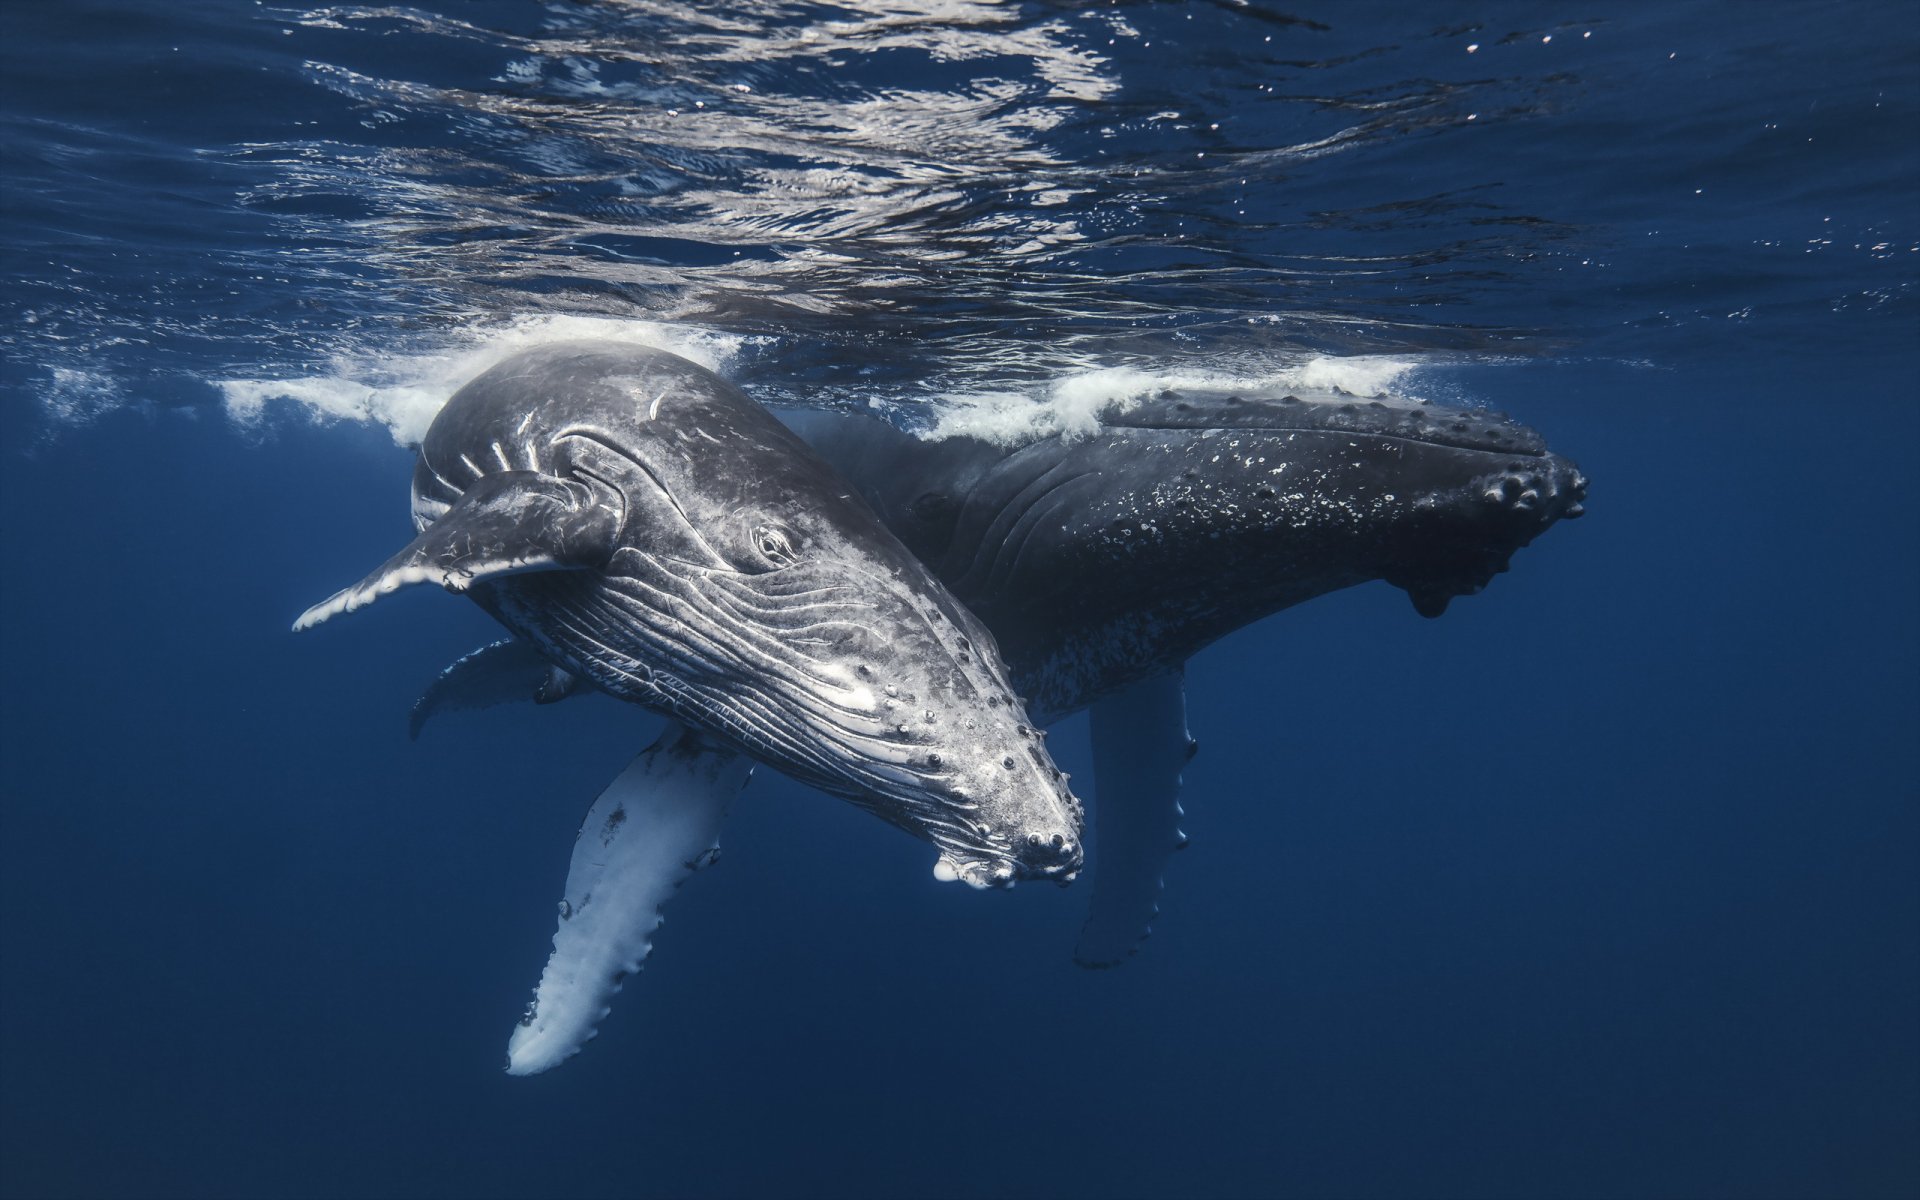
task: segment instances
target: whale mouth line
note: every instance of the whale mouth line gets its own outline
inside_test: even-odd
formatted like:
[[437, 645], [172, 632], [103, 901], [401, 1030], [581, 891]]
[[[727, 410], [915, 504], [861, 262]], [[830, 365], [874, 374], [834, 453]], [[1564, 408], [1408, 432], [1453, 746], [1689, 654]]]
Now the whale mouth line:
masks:
[[1019, 857], [1005, 837], [982, 838], [973, 845], [958, 844], [950, 837], [936, 835], [932, 840], [940, 853], [932, 872], [942, 882], [963, 882], [976, 889], [1009, 889], [1022, 880], [1051, 881], [1064, 886], [1077, 878], [1084, 861], [1078, 846], [1057, 836], [1052, 839], [1057, 853], [1047, 859], [1036, 861]]
[[958, 856], [944, 850], [933, 868], [934, 877], [941, 882], [960, 882], [975, 890], [1009, 890], [1022, 880], [1071, 879], [1077, 872], [1077, 867], [1071, 872], [1050, 869], [1038, 870], [1023, 866], [1017, 860], [1001, 857], [977, 858]]

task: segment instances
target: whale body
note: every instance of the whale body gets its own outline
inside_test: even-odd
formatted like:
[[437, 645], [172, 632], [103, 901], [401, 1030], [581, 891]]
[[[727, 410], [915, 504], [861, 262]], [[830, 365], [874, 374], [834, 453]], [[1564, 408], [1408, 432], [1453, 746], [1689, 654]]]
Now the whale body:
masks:
[[1017, 688], [1042, 722], [1090, 707], [1095, 803], [1093, 895], [1075, 955], [1084, 966], [1109, 967], [1133, 954], [1152, 927], [1167, 861], [1186, 841], [1179, 829], [1182, 770], [1196, 747], [1187, 730], [1182, 675], [1188, 657], [1233, 631], [1312, 597], [1378, 579], [1403, 589], [1423, 616], [1438, 617], [1455, 597], [1473, 594], [1506, 569], [1513, 554], [1559, 520], [1581, 516], [1588, 482], [1573, 462], [1549, 450], [1540, 434], [1498, 413], [1344, 394], [1171, 389], [1105, 413], [1091, 433], [1037, 435], [1005, 444], [974, 437], [922, 438], [867, 415], [800, 411], [785, 416], [845, 477], [897, 535], [995, 632]]
[[711, 854], [724, 810], [755, 760], [857, 804], [937, 847], [937, 876], [1000, 887], [1025, 877], [1070, 881], [1081, 864], [1081, 809], [1013, 692], [993, 637], [875, 517], [819, 457], [767, 411], [717, 375], [673, 355], [612, 342], [548, 345], [505, 360], [456, 392], [426, 433], [413, 477], [414, 540], [364, 579], [304, 613], [294, 627], [306, 630], [409, 584], [431, 582], [470, 596], [539, 660], [542, 698], [555, 699], [584, 684], [667, 715], [676, 723], [592, 807], [580, 834], [549, 970], [510, 1048], [510, 1069], [524, 1073], [551, 1067], [589, 1037], [611, 994], [645, 955], [661, 902]]

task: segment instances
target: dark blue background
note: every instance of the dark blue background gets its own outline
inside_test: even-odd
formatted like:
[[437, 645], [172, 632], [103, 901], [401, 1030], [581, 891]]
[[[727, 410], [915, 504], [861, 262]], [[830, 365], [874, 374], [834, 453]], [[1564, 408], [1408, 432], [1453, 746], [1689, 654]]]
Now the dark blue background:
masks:
[[[116, 350], [128, 400], [77, 429], [49, 432], [46, 345], [12, 340], [0, 484], [0, 794], [0, 1192], [10, 1196], [1910, 1196], [1920, 1184], [1920, 570], [1910, 264], [1742, 272], [1740, 255], [1844, 194], [1843, 216], [1911, 225], [1914, 152], [1885, 126], [1826, 162], [1816, 196], [1799, 170], [1751, 165], [1763, 203], [1723, 210], [1699, 256], [1657, 256], [1601, 296], [1537, 276], [1541, 307], [1578, 303], [1577, 331], [1520, 360], [1453, 368], [1448, 385], [1538, 426], [1595, 480], [1586, 520], [1551, 531], [1486, 592], [1429, 623], [1381, 584], [1322, 599], [1239, 633], [1191, 664], [1187, 832], [1154, 939], [1120, 971], [1081, 972], [1068, 957], [1085, 899], [1078, 888], [979, 895], [931, 880], [931, 851], [844, 805], [761, 772], [734, 811], [722, 864], [689, 885], [596, 1043], [559, 1071], [524, 1081], [501, 1073], [505, 1037], [539, 971], [574, 822], [652, 731], [653, 718], [600, 699], [448, 717], [408, 744], [406, 706], [443, 663], [494, 635], [471, 604], [420, 590], [298, 639], [287, 621], [405, 539], [408, 454], [362, 426], [235, 431], [170, 371], [202, 352], [176, 342]], [[1527, 185], [1564, 216], [1602, 226], [1619, 200], [1548, 169]], [[1698, 291], [1779, 301], [1750, 323], [1676, 319]], [[1711, 46], [1722, 14], [1764, 23], [1763, 6], [1691, 11], [1680, 46]], [[1853, 104], [1841, 54], [1791, 86]], [[1083, 722], [1069, 721], [1052, 742], [1068, 771], [1088, 770]], [[1880, 16], [1881, 42], [1916, 45], [1892, 8], [1852, 7], [1833, 21]], [[1586, 156], [1620, 162], [1645, 146], [1626, 128]], [[43, 304], [45, 274], [17, 279], [9, 304]], [[266, 284], [260, 309], [297, 302], [293, 287]], [[75, 103], [15, 98], [15, 118]], [[51, 190], [43, 228], [72, 230]], [[101, 229], [134, 255], [146, 231]], [[1891, 286], [1890, 305], [1833, 302]], [[93, 75], [103, 109], [123, 79]], [[1431, 171], [1463, 169], [1435, 147]]]

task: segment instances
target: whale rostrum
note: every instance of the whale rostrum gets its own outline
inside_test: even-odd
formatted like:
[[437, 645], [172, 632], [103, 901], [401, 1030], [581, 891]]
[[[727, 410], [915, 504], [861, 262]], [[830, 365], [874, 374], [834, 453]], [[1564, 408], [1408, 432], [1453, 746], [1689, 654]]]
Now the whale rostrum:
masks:
[[[671, 354], [612, 342], [549, 344], [507, 359], [458, 390], [423, 439], [413, 478], [414, 539], [364, 579], [303, 613], [293, 628], [303, 631], [410, 584], [431, 582], [468, 595], [542, 659], [549, 699], [583, 683], [672, 717], [679, 725], [603, 796], [580, 834], [583, 844], [602, 805], [625, 827], [664, 841], [639, 853], [632, 835], [607, 843], [617, 869], [575, 856], [574, 873], [598, 876], [601, 902], [617, 882], [622, 920], [562, 920], [552, 965], [524, 1028], [546, 1028], [542, 1011], [559, 1004], [597, 1015], [620, 977], [637, 966], [660, 903], [684, 874], [678, 865], [704, 854], [745, 774], [696, 760], [739, 755], [853, 802], [937, 847], [936, 875], [986, 888], [1030, 877], [1069, 882], [1082, 864], [1082, 811], [1014, 693], [993, 636], [880, 522], [820, 457], [762, 407], [713, 373]], [[563, 1033], [516, 1039], [515, 1071], [544, 1070], [578, 1048], [593, 1025], [570, 1012]], [[499, 674], [470, 663], [471, 680]]]

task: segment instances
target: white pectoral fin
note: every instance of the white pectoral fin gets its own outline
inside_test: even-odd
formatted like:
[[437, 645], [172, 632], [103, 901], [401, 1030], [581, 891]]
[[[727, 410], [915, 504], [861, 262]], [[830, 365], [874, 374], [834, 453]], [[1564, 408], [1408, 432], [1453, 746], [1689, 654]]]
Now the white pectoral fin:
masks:
[[752, 760], [734, 751], [716, 748], [675, 723], [608, 786], [589, 811], [575, 844], [552, 952], [526, 1014], [508, 1039], [508, 1073], [525, 1076], [548, 1070], [576, 1053], [593, 1035], [626, 977], [637, 970], [650, 951], [663, 906], [685, 879], [716, 856], [718, 835], [729, 805], [752, 773]]
[[1090, 910], [1075, 950], [1075, 961], [1085, 967], [1112, 967], [1132, 955], [1151, 930], [1167, 861], [1186, 841], [1179, 829], [1182, 771], [1195, 749], [1186, 726], [1183, 675], [1176, 672], [1148, 679], [1094, 702], [1090, 714], [1095, 780], [1095, 852]]
[[603, 565], [611, 554], [622, 514], [583, 483], [525, 471], [509, 471], [486, 476], [476, 483], [442, 516], [368, 577], [304, 612], [293, 625], [294, 632], [307, 630], [338, 614], [354, 611], [406, 585], [434, 582], [454, 592], [466, 591], [475, 582], [512, 573]]

